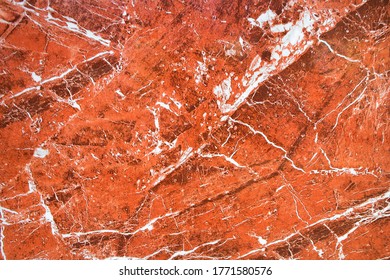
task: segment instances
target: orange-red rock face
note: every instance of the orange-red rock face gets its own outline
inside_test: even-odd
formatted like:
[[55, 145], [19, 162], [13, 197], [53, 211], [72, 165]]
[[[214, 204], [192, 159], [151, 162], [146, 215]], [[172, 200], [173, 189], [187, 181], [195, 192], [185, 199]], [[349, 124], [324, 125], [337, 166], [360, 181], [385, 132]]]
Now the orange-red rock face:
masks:
[[389, 4], [387, 0], [295, 1], [275, 0], [267, 1], [183, 0], [140, 1], [104, 0], [28, 0], [20, 1], [0, 0], [0, 160], [0, 259], [100, 259], [121, 257], [147, 259], [385, 259], [390, 257], [389, 118]]

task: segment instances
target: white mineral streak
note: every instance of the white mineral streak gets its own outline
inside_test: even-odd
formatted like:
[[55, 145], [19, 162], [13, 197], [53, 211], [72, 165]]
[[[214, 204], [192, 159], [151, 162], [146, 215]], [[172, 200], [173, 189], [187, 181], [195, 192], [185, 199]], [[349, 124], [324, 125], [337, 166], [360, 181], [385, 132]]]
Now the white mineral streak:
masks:
[[277, 15], [271, 10], [269, 9], [258, 17], [256, 20], [252, 18], [248, 18], [248, 20], [251, 24], [253, 26], [257, 26], [261, 28], [263, 28], [264, 24], [273, 22]]
[[98, 42], [107, 47], [109, 47], [111, 43], [109, 40], [104, 39], [100, 36], [91, 31], [84, 28], [78, 25], [77, 21], [75, 19], [68, 17], [64, 17], [67, 21], [65, 22], [59, 18], [54, 17], [51, 12], [57, 12], [51, 8], [48, 8], [48, 13], [46, 17], [46, 21], [60, 28], [68, 30], [77, 34], [79, 34], [93, 40]]
[[[390, 204], [387, 202], [387, 206], [382, 209], [378, 209], [374, 208], [374, 204], [383, 201], [387, 201], [390, 197], [390, 191], [389, 191], [376, 197], [372, 197], [358, 205], [348, 208], [344, 212], [331, 216], [317, 220], [317, 221], [307, 225], [304, 229], [312, 228], [316, 225], [321, 224], [327, 227], [325, 222], [334, 221], [346, 217], [355, 216], [359, 218], [352, 229], [342, 236], [335, 236], [337, 240], [336, 247], [339, 251], [339, 258], [341, 259], [344, 257], [342, 253], [342, 246], [341, 242], [343, 241], [353, 232], [359, 227], [363, 225], [371, 223], [381, 218], [385, 218], [389, 216], [388, 212], [390, 208]], [[240, 256], [240, 258], [244, 258], [255, 253], [262, 252], [266, 248], [276, 244], [278, 244], [289, 241], [289, 239], [301, 233], [302, 230], [292, 233], [282, 238], [275, 240], [264, 245], [260, 248], [250, 251]], [[359, 213], [368, 206], [371, 206], [371, 211], [365, 212], [366, 214]], [[322, 255], [322, 251], [318, 253]]]
[[[317, 11], [310, 11], [306, 9], [301, 14], [299, 20], [293, 23], [279, 24], [271, 27], [271, 32], [287, 32], [271, 50], [271, 57], [270, 61], [263, 61], [259, 55], [255, 56], [241, 81], [237, 81], [245, 88], [241, 92], [235, 93], [232, 91], [233, 85], [230, 77], [224, 80], [214, 88], [213, 92], [217, 99], [218, 107], [223, 114], [228, 114], [234, 112], [259, 85], [269, 77], [278, 73], [290, 65], [314, 43], [315, 38], [332, 28], [336, 22], [330, 13], [325, 15], [326, 19], [320, 16], [314, 15]], [[255, 26], [263, 27], [265, 22], [271, 23], [276, 19], [276, 15], [271, 11], [268, 10], [256, 19], [249, 19], [250, 23]], [[317, 21], [321, 27], [314, 31], [314, 25]], [[310, 35], [305, 35], [306, 31]]]
[[32, 72], [31, 76], [32, 74], [32, 79], [36, 82], [40, 82], [42, 80], [41, 76], [37, 75], [35, 72]]
[[27, 193], [31, 193], [36, 192], [39, 196], [40, 201], [40, 205], [44, 208], [45, 212], [41, 220], [50, 224], [52, 233], [54, 235], [59, 235], [59, 231], [56, 223], [50, 209], [45, 203], [43, 195], [38, 191], [30, 166], [31, 165], [26, 165], [25, 170], [25, 171], [27, 173], [29, 180], [28, 179], [29, 192]]
[[74, 237], [78, 238], [78, 237], [91, 235], [102, 234], [117, 234], [125, 236], [129, 236], [134, 235], [140, 232], [149, 231], [153, 230], [153, 224], [154, 224], [159, 221], [169, 217], [173, 217], [177, 216], [180, 212], [170, 212], [166, 214], [152, 219], [147, 223], [144, 225], [131, 232], [123, 232], [118, 230], [112, 229], [100, 229], [84, 232], [73, 232], [61, 234], [62, 238], [69, 238]]
[[1, 220], [0, 226], [1, 224], [0, 231], [0, 252], [4, 260], [8, 259], [7, 258], [4, 249], [4, 239], [5, 237], [4, 232], [5, 228], [4, 225], [5, 221], [3, 209], [4, 208], [0, 207], [0, 222]]
[[44, 149], [40, 148], [36, 148], [34, 152], [33, 156], [39, 158], [44, 158], [49, 154], [49, 150]]
[[111, 55], [115, 52], [111, 51], [103, 51], [87, 59], [86, 59], [79, 64], [67, 69], [60, 74], [59, 75], [53, 76], [44, 80], [41, 79], [39, 82], [40, 86], [29, 87], [17, 93], [11, 94], [10, 99], [18, 97], [24, 94], [25, 93], [35, 90], [40, 90], [42, 84], [42, 86], [48, 83], [54, 82], [54, 81], [63, 79], [67, 76], [66, 75], [77, 69], [77, 67], [83, 63], [86, 63], [100, 57], [107, 55]]
[[231, 86], [231, 78], [230, 76], [226, 79], [219, 85], [214, 88], [214, 93], [217, 98], [217, 103], [219, 107], [219, 108], [223, 108], [223, 107], [229, 99], [231, 94], [232, 89]]

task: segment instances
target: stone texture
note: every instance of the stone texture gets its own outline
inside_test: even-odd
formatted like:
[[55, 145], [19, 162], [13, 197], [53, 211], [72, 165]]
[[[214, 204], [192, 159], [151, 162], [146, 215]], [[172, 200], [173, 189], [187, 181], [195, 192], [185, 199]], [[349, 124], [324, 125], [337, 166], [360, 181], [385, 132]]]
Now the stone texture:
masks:
[[248, 0], [184, 1], [28, 0], [20, 1], [0, 0], [0, 160], [0, 259], [96, 259], [119, 258], [150, 259], [386, 259], [390, 258], [389, 117], [389, 2], [384, 0], [302, 1], [256, 1]]

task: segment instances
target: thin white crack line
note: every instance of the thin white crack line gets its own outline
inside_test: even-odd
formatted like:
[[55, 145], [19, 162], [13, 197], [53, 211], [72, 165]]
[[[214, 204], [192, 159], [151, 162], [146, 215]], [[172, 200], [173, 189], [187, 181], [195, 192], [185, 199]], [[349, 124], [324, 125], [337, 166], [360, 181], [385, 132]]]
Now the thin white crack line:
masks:
[[259, 134], [265, 139], [267, 143], [280, 150], [284, 152], [284, 153], [283, 157], [290, 162], [293, 168], [300, 171], [304, 173], [306, 173], [306, 171], [301, 168], [297, 167], [293, 161], [289, 156], [288, 158], [288, 152], [282, 147], [276, 144], [269, 140], [267, 136], [262, 132], [254, 129], [253, 127], [248, 124], [234, 119], [230, 117], [229, 116], [229, 120], [236, 123], [243, 125], [250, 129], [254, 134]]

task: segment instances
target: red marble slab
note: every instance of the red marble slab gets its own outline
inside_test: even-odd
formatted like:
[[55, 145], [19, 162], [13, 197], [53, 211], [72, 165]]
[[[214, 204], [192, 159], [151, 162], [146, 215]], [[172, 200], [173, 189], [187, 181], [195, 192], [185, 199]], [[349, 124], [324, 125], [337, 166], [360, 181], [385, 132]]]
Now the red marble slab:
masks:
[[389, 4], [387, 0], [305, 1], [301, 0], [237, 1], [163, 0], [159, 1], [85, 0], [26, 0], [22, 1], [0, 0], [0, 160], [0, 259], [100, 259], [119, 258], [142, 259], [384, 259], [390, 258], [389, 115]]

